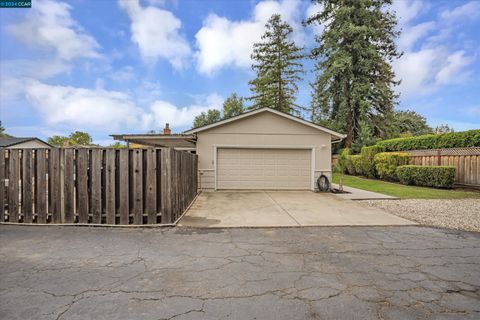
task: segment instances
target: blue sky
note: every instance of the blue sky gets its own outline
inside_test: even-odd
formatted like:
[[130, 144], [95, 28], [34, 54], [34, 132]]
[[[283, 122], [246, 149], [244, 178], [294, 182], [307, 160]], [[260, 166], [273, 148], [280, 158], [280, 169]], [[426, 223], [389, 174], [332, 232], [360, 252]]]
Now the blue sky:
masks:
[[[319, 8], [309, 1], [293, 0], [274, 1], [142, 0], [71, 0], [67, 1], [33, 0], [31, 9], [0, 9], [0, 118], [9, 133], [18, 136], [36, 136], [43, 138], [56, 134], [66, 135], [73, 130], [88, 131], [97, 143], [109, 144], [111, 133], [141, 133], [150, 130], [160, 130], [167, 121], [176, 133], [189, 128], [195, 115], [210, 108], [220, 108], [224, 99], [234, 91], [243, 96], [249, 96], [248, 82], [254, 76], [250, 68], [251, 45], [261, 37], [266, 20], [274, 13], [278, 13], [294, 27], [293, 39], [307, 50], [312, 47], [315, 33], [321, 32], [322, 28], [303, 28], [300, 21]], [[394, 2], [393, 8], [397, 13], [402, 34], [397, 43], [405, 55], [393, 65], [402, 84], [396, 89], [401, 95], [398, 109], [412, 109], [425, 116], [432, 127], [445, 122], [458, 131], [480, 127], [480, 1], [435, 1], [402, 0]], [[299, 86], [298, 103], [307, 106], [310, 102], [311, 61], [305, 61], [305, 78]]]

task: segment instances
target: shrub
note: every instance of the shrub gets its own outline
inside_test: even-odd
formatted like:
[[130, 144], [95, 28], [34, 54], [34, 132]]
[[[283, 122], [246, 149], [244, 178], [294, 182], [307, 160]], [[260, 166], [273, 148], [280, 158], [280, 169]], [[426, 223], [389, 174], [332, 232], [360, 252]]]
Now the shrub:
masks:
[[396, 174], [399, 180], [403, 184], [411, 184], [420, 186], [424, 186], [440, 188], [451, 188], [454, 182], [456, 167], [446, 166], [426, 166], [406, 165], [397, 167]]
[[338, 155], [338, 157], [336, 165], [334, 167], [335, 172], [341, 173], [343, 174], [347, 172], [347, 167], [349, 160], [350, 153], [349, 148], [345, 148], [341, 150], [341, 151]]
[[351, 160], [352, 155], [350, 155], [347, 157], [346, 168], [346, 173], [350, 175], [355, 175], [355, 168], [354, 170], [352, 159]]
[[379, 153], [385, 151], [385, 148], [382, 146], [375, 145], [373, 146], [368, 146], [362, 147], [360, 155], [361, 155], [360, 165], [361, 167], [361, 174], [365, 176], [370, 178], [374, 178], [376, 177], [376, 173], [374, 161], [374, 156]]
[[384, 147], [385, 151], [404, 151], [411, 150], [434, 149], [448, 148], [471, 147], [480, 147], [480, 129], [472, 130], [461, 132], [455, 132], [440, 134], [431, 134], [412, 137], [391, 139], [377, 142], [378, 146]]
[[359, 155], [352, 155], [351, 157], [350, 155], [350, 160], [351, 164], [352, 172], [354, 172], [350, 174], [357, 175], [362, 175], [361, 160], [361, 156]]
[[395, 171], [398, 166], [406, 165], [409, 161], [409, 157], [408, 153], [396, 152], [383, 152], [375, 155], [374, 158], [375, 169], [377, 174], [380, 179], [391, 180], [397, 180], [396, 176]]

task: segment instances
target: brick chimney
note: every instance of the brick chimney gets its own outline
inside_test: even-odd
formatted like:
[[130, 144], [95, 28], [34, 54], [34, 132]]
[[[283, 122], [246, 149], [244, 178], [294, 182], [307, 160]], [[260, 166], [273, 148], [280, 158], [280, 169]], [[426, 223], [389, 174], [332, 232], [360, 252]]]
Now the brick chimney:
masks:
[[170, 135], [171, 133], [171, 129], [169, 127], [169, 123], [166, 123], [165, 128], [163, 130], [163, 134], [166, 135]]

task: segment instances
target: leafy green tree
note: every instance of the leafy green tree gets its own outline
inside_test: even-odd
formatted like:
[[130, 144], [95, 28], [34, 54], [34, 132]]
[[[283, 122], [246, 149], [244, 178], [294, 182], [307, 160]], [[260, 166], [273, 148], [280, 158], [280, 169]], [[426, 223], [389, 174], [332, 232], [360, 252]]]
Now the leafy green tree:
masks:
[[213, 123], [221, 120], [226, 119], [242, 114], [245, 110], [244, 102], [244, 98], [240, 97], [236, 93], [232, 93], [223, 103], [223, 111], [212, 109], [207, 110], [207, 112], [203, 112], [194, 119], [193, 127], [195, 128]]
[[194, 129], [195, 128], [207, 125], [221, 120], [222, 116], [220, 111], [215, 109], [210, 109], [206, 112], [203, 112], [199, 115], [195, 117], [193, 125]]
[[121, 143], [117, 141], [117, 142], [114, 143], [109, 146], [111, 148], [119, 149], [126, 148], [127, 148], [127, 145]]
[[395, 30], [396, 22], [395, 14], [386, 9], [391, 5], [392, 0], [314, 0], [322, 9], [308, 18], [305, 23], [309, 25], [320, 24], [324, 26], [324, 32], [316, 37], [317, 46], [312, 50], [312, 57], [317, 61], [315, 66], [316, 78], [312, 85], [313, 89], [312, 98], [312, 121], [326, 120], [333, 128], [346, 132], [345, 146], [350, 147], [358, 136], [362, 119], [373, 126], [373, 134], [378, 137], [386, 134], [387, 124], [385, 120], [393, 110], [397, 97], [393, 90], [393, 86], [397, 84], [391, 65], [392, 60], [402, 55], [396, 50], [395, 40], [400, 33]]
[[303, 67], [300, 60], [305, 56], [302, 53], [302, 48], [297, 47], [293, 41], [289, 39], [293, 31], [292, 27], [287, 23], [282, 20], [280, 15], [274, 14], [269, 20], [266, 25], [266, 30], [262, 37], [261, 42], [254, 44], [252, 58], [254, 61], [252, 68], [256, 73], [256, 78], [249, 82], [253, 96], [248, 99], [253, 101], [252, 109], [256, 109], [264, 107], [269, 107], [287, 113], [298, 113], [303, 109], [295, 103], [295, 98], [298, 90], [297, 83], [301, 78], [303, 71]]
[[448, 126], [448, 124], [442, 124], [438, 126], [437, 126], [434, 131], [436, 134], [440, 134], [454, 132], [454, 129]]
[[407, 110], [405, 111], [395, 111], [392, 116], [389, 122], [391, 129], [391, 137], [393, 138], [405, 136], [414, 136], [428, 134], [433, 133], [433, 129], [427, 124], [426, 118], [419, 114], [414, 111]]
[[224, 101], [223, 106], [223, 119], [227, 119], [241, 114], [245, 111], [244, 100], [243, 98], [238, 96], [236, 93], [233, 93]]
[[69, 139], [71, 145], [91, 145], [92, 143], [92, 139], [90, 135], [88, 133], [79, 131], [75, 131], [70, 134]]
[[335, 168], [338, 173], [340, 173], [339, 186], [339, 191], [343, 192], [343, 181], [344, 175], [347, 169], [347, 167], [348, 159], [350, 155], [350, 150], [347, 148], [343, 148], [345, 149], [342, 149], [339, 155], [337, 164], [336, 164]]
[[69, 139], [68, 137], [64, 136], [55, 135], [53, 136], [48, 138], [47, 142], [51, 145], [57, 147], [61, 147], [65, 146], [65, 144]]
[[360, 120], [359, 132], [358, 133], [357, 139], [353, 142], [351, 150], [351, 152], [355, 153], [359, 153], [361, 149], [363, 146], [367, 146], [374, 145], [377, 140], [374, 136], [373, 130], [373, 126], [364, 120]]
[[92, 139], [90, 135], [88, 133], [79, 131], [76, 131], [71, 133], [68, 137], [64, 136], [55, 135], [49, 138], [48, 139], [48, 143], [54, 146], [59, 147], [67, 146], [84, 145], [89, 146], [87, 145], [92, 145]]
[[5, 133], [5, 128], [3, 126], [1, 120], [0, 123], [0, 138], [5, 138], [12, 137], [9, 134]]

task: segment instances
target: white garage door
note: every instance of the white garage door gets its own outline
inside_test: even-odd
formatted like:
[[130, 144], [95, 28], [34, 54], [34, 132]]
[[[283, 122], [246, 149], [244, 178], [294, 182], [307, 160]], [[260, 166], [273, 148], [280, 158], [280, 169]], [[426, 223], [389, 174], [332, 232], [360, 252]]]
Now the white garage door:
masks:
[[219, 148], [217, 151], [217, 189], [298, 189], [302, 190], [311, 189], [311, 150], [291, 149], [261, 149]]

